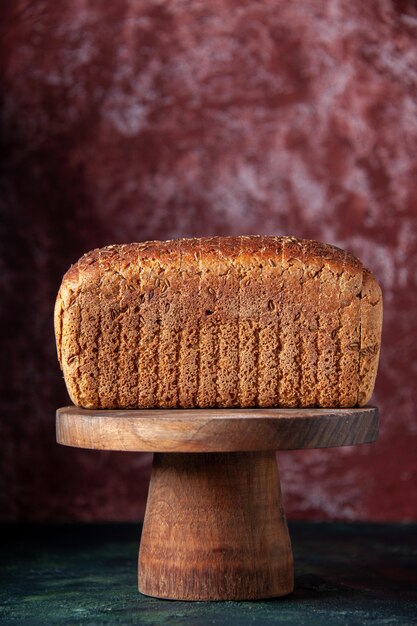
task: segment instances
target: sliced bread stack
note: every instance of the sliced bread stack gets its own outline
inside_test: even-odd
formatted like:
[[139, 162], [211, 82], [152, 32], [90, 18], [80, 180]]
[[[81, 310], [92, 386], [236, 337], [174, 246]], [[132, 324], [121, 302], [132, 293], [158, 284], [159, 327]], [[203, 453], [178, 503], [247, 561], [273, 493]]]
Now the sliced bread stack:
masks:
[[368, 402], [373, 390], [379, 358], [382, 316], [381, 290], [372, 274], [354, 256], [335, 247], [317, 242], [286, 237], [242, 236], [157, 241], [110, 246], [87, 253], [64, 275], [55, 306], [55, 327], [58, 355], [71, 399], [78, 406], [88, 408], [310, 407], [354, 407]]

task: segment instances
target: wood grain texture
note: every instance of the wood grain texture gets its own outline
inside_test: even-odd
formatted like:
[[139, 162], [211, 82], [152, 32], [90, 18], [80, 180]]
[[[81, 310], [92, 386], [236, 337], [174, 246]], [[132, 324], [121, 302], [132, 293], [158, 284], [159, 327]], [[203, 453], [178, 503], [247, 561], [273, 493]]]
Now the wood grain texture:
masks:
[[139, 558], [139, 589], [142, 593], [159, 598], [187, 600], [246, 600], [276, 597], [291, 593], [293, 586], [293, 559], [281, 496], [278, 472], [274, 450], [351, 445], [375, 440], [378, 433], [378, 410], [373, 407], [350, 409], [221, 409], [157, 410], [87, 410], [72, 406], [57, 410], [57, 439], [60, 444], [97, 449], [155, 452]]
[[246, 600], [282, 596], [293, 591], [293, 562], [290, 542], [281, 497], [275, 454], [271, 452], [244, 453], [202, 454], [155, 454], [139, 556], [139, 589], [142, 593], [160, 598], [190, 600]]
[[75, 447], [105, 450], [161, 452], [223, 452], [265, 450], [282, 450], [346, 446], [375, 441], [378, 436], [378, 409], [374, 407], [346, 409], [200, 409], [178, 410], [89, 410], [71, 406], [58, 409], [56, 423], [58, 443]]

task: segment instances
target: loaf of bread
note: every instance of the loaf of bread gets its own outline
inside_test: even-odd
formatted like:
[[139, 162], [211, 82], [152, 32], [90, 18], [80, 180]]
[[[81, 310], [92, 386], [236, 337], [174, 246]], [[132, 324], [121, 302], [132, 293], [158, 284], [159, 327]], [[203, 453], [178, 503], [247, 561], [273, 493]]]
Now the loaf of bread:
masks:
[[287, 237], [244, 236], [158, 241], [110, 246], [87, 253], [65, 274], [56, 300], [55, 327], [58, 355], [70, 397], [77, 406], [89, 408], [263, 407], [350, 407], [367, 404], [373, 390], [379, 357], [382, 315], [381, 290], [372, 274], [353, 256], [335, 247], [318, 242]]

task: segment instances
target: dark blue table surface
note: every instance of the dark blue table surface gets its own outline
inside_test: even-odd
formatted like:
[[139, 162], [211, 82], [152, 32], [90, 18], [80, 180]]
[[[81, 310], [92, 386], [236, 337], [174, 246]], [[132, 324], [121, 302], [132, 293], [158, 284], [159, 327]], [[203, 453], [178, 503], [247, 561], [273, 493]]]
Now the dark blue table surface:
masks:
[[322, 523], [291, 523], [290, 530], [295, 560], [295, 590], [292, 595], [281, 599], [252, 602], [183, 602], [152, 599], [137, 592], [137, 557], [140, 527], [132, 524], [71, 525], [1, 525], [2, 538], [0, 576], [0, 624], [78, 624], [211, 625], [215, 624], [247, 626], [277, 624], [304, 626], [373, 625], [417, 625], [417, 525]]

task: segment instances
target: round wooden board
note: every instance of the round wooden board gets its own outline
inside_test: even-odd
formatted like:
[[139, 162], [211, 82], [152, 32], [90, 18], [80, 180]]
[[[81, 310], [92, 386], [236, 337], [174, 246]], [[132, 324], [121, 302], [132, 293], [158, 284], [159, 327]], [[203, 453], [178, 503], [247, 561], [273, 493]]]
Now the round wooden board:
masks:
[[372, 442], [377, 439], [379, 422], [377, 407], [369, 407], [342, 409], [181, 409], [160, 410], [156, 409], [126, 410], [91, 410], [70, 406], [57, 409], [56, 431], [58, 443], [69, 446], [102, 450], [157, 452], [229, 452], [337, 447]]

